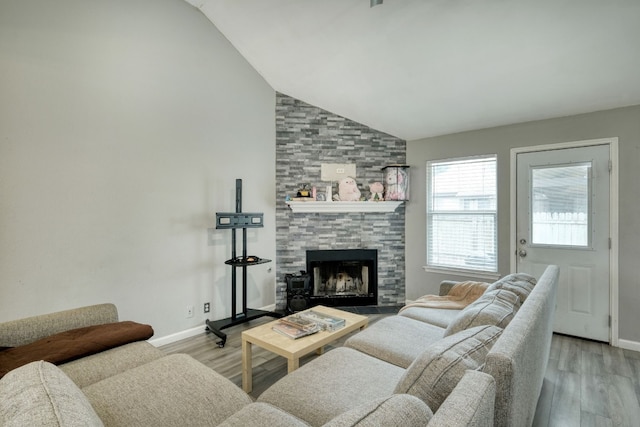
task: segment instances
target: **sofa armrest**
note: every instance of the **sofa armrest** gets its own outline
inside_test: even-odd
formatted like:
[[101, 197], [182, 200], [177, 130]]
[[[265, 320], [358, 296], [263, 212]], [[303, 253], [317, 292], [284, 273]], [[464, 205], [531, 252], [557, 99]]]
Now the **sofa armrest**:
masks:
[[493, 377], [487, 374], [477, 371], [468, 370], [451, 393], [439, 408], [428, 424], [429, 427], [456, 427], [460, 426], [479, 427], [492, 427], [494, 423], [495, 381]]
[[324, 427], [350, 427], [354, 426], [363, 427], [372, 427], [394, 425], [406, 427], [420, 427], [426, 425], [433, 414], [430, 408], [422, 401], [414, 396], [406, 394], [395, 394], [388, 397], [377, 399], [369, 403], [360, 406], [337, 416], [324, 425]]
[[448, 295], [449, 292], [454, 285], [461, 282], [456, 281], [446, 280], [445, 280], [440, 283], [439, 291], [439, 295], [442, 296]]
[[27, 344], [54, 334], [74, 329], [108, 323], [118, 322], [118, 314], [115, 305], [107, 303], [78, 308], [0, 323], [0, 347], [15, 347]]
[[97, 427], [104, 425], [81, 390], [57, 367], [47, 362], [41, 361], [36, 361], [13, 370], [0, 380], [0, 425], [7, 427], [30, 426], [76, 426]]

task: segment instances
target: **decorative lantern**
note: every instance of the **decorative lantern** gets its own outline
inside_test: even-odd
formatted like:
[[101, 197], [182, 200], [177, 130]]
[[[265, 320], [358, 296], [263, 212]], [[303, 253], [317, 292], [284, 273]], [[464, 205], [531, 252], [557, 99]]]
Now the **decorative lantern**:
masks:
[[389, 165], [382, 168], [384, 176], [384, 185], [385, 189], [384, 200], [395, 201], [404, 201], [409, 200], [410, 179], [409, 174], [409, 165]]

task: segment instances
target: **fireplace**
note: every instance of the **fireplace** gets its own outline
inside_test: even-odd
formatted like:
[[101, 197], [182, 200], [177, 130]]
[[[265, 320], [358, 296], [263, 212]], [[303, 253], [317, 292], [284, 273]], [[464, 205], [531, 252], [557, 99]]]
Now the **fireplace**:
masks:
[[306, 259], [307, 272], [311, 279], [311, 293], [310, 297], [311, 305], [348, 306], [377, 305], [378, 292], [377, 279], [377, 249], [343, 249], [341, 250], [306, 250]]

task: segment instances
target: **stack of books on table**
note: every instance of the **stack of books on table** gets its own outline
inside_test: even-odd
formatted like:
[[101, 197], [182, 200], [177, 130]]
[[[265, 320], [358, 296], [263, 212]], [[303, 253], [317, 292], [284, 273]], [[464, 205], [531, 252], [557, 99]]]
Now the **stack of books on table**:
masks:
[[300, 313], [298, 315], [310, 321], [317, 323], [321, 328], [323, 330], [329, 331], [329, 332], [337, 330], [345, 326], [345, 319], [333, 316], [323, 313], [311, 309]]
[[315, 333], [323, 329], [317, 322], [305, 318], [298, 314], [294, 314], [280, 319], [272, 328], [274, 331], [291, 338], [295, 339]]

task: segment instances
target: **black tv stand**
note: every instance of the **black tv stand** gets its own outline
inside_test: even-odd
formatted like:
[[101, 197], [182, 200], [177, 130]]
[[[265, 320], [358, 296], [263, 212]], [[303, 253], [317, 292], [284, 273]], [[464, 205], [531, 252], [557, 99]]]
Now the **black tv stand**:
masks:
[[[269, 316], [278, 318], [284, 315], [280, 313], [247, 308], [247, 267], [271, 262], [271, 260], [247, 254], [247, 228], [263, 228], [263, 213], [242, 213], [242, 179], [236, 179], [236, 209], [234, 213], [216, 213], [216, 229], [230, 229], [232, 233], [232, 257], [224, 263], [232, 267], [231, 288], [231, 317], [213, 321], [207, 318], [205, 332], [214, 334], [220, 339], [217, 343], [219, 347], [225, 347], [227, 335], [221, 330], [265, 316]], [[241, 269], [242, 279], [242, 311], [238, 313], [236, 308], [237, 302], [237, 268]], [[238, 257], [236, 250], [236, 233], [237, 229], [242, 229], [242, 256]]]

